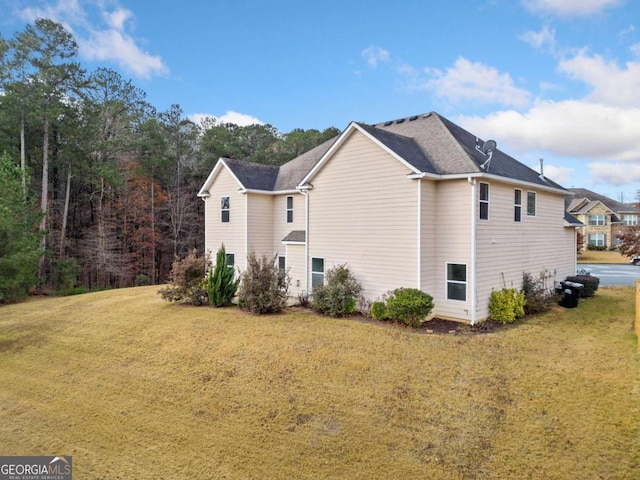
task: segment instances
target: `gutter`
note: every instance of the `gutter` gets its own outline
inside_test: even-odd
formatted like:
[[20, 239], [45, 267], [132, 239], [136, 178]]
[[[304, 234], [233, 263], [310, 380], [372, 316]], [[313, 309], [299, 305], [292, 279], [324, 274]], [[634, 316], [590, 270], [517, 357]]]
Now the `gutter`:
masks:
[[477, 228], [476, 211], [476, 179], [470, 176], [466, 178], [471, 187], [471, 254], [470, 283], [469, 287], [471, 304], [470, 320], [470, 324], [473, 325], [476, 323], [477, 310], [476, 277], [476, 264], [477, 260], [476, 245]]

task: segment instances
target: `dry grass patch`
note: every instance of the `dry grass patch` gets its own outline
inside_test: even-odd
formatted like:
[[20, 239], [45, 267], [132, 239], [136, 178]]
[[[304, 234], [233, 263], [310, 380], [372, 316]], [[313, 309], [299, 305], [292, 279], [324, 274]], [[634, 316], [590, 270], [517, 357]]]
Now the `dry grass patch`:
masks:
[[623, 255], [617, 251], [603, 251], [587, 250], [580, 253], [577, 259], [579, 263], [611, 264], [629, 264], [629, 257]]
[[232, 308], [218, 309], [184, 307], [163, 303], [152, 286], [69, 297], [45, 299], [0, 308], [0, 454], [42, 455], [53, 454], [73, 455], [77, 478], [439, 478], [637, 478], [640, 473], [640, 371], [633, 330], [633, 288], [601, 288], [595, 297], [581, 302], [578, 309], [555, 311], [494, 333], [482, 335], [427, 335], [383, 324], [327, 319], [296, 309], [282, 315], [255, 317]]

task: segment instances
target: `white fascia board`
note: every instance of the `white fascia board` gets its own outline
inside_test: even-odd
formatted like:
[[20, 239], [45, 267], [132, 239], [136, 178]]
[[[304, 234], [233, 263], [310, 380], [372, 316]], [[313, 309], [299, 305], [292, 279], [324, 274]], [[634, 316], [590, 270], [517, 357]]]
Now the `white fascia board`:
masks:
[[296, 189], [288, 190], [282, 190], [276, 191], [264, 190], [250, 189], [242, 188], [239, 193], [249, 193], [278, 196], [279, 195], [285, 195], [300, 194], [300, 191]]
[[207, 178], [197, 195], [199, 197], [209, 197], [209, 189], [213, 183], [214, 180], [222, 168], [226, 168], [229, 172], [233, 178], [238, 184], [241, 190], [244, 189], [244, 186], [233, 172], [226, 163], [224, 158], [220, 157], [218, 161]]
[[360, 132], [377, 145], [406, 166], [409, 169], [417, 175], [422, 173], [407, 161], [359, 126], [356, 122], [351, 122], [345, 130], [336, 141], [300, 182], [296, 188], [301, 188], [306, 184], [310, 183], [310, 181], [338, 149], [356, 130]]
[[306, 245], [306, 242], [294, 241], [282, 241], [281, 243], [285, 245]]
[[491, 180], [498, 182], [525, 187], [532, 190], [540, 190], [563, 195], [571, 193], [564, 189], [541, 185], [539, 184], [501, 176], [484, 173], [471, 173], [469, 174], [455, 174], [441, 175], [439, 180], [451, 180], [460, 179], [477, 178]]

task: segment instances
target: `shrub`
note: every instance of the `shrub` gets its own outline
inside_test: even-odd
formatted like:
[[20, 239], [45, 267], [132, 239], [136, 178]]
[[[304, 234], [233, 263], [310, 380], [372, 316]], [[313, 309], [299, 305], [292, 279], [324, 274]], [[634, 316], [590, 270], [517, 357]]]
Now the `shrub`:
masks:
[[77, 285], [77, 279], [80, 272], [80, 266], [75, 258], [58, 258], [53, 264], [53, 280], [58, 293], [65, 293], [73, 290]]
[[206, 287], [208, 299], [211, 306], [220, 307], [230, 304], [237, 290], [238, 282], [235, 278], [235, 274], [234, 269], [226, 264], [226, 253], [224, 243], [217, 252], [215, 268], [209, 268], [209, 273], [207, 279], [207, 287]]
[[141, 273], [136, 276], [136, 277], [134, 281], [134, 286], [146, 286], [150, 285], [150, 283], [149, 276], [145, 274]]
[[587, 248], [587, 250], [594, 251], [606, 251], [608, 247], [604, 246], [588, 245]]
[[358, 296], [361, 292], [362, 288], [345, 264], [341, 264], [327, 271], [326, 278], [326, 284], [316, 286], [313, 291], [312, 300], [312, 308], [322, 314], [334, 317], [340, 317], [354, 313]]
[[298, 304], [300, 307], [307, 308], [310, 306], [310, 301], [309, 294], [305, 291], [303, 291], [298, 294]]
[[524, 314], [531, 314], [542, 313], [550, 309], [551, 306], [555, 303], [556, 297], [555, 291], [546, 289], [542, 281], [534, 279], [531, 274], [525, 272], [523, 274], [522, 293], [523, 291], [525, 301], [524, 306]]
[[504, 324], [508, 323], [512, 323], [515, 319], [524, 315], [525, 294], [513, 288], [504, 288], [501, 290], [492, 290], [489, 305], [491, 319], [500, 322]]
[[259, 259], [254, 252], [250, 252], [247, 261], [247, 269], [242, 273], [238, 293], [238, 303], [241, 308], [255, 314], [278, 313], [286, 306], [289, 284], [289, 279], [285, 272], [279, 271], [274, 258], [269, 259], [264, 255]]
[[386, 312], [386, 307], [384, 301], [376, 301], [372, 303], [371, 314], [372, 318], [379, 321], [384, 320], [388, 320]]
[[592, 297], [598, 289], [600, 279], [597, 277], [589, 275], [578, 275], [574, 276], [570, 276], [565, 279], [568, 281], [582, 284], [584, 286], [580, 291], [580, 298], [585, 298]]
[[387, 297], [384, 306], [384, 311], [380, 311], [380, 306], [377, 313], [383, 315], [383, 318], [400, 322], [413, 327], [419, 327], [425, 320], [432, 310], [434, 305], [432, 296], [418, 289], [412, 288], [397, 288]]
[[190, 303], [194, 305], [202, 305], [207, 297], [203, 282], [208, 261], [206, 257], [198, 256], [194, 249], [188, 256], [181, 260], [176, 260], [173, 264], [170, 276], [171, 280], [167, 287], [157, 291], [165, 301], [181, 303]]

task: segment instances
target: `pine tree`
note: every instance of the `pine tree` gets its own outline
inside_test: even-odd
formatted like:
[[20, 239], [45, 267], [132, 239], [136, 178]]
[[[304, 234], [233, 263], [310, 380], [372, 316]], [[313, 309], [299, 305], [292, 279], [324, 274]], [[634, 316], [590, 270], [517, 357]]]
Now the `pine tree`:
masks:
[[209, 270], [209, 274], [207, 280], [207, 295], [211, 306], [220, 307], [230, 304], [236, 292], [238, 286], [238, 282], [235, 278], [234, 268], [227, 265], [226, 253], [224, 243], [217, 252], [215, 268]]

